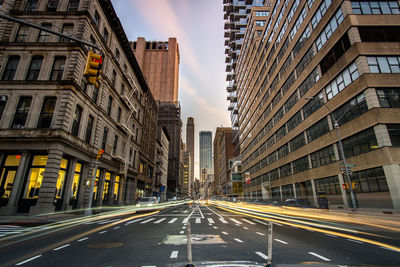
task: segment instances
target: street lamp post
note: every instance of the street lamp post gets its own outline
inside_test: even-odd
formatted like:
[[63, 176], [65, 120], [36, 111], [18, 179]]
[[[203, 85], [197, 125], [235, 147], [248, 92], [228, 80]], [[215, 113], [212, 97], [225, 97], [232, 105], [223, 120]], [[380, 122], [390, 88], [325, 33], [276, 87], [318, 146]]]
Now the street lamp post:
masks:
[[323, 104], [328, 110], [330, 114], [333, 121], [334, 127], [336, 129], [337, 133], [338, 140], [340, 153], [342, 157], [345, 170], [346, 178], [347, 182], [349, 185], [350, 193], [350, 197], [352, 205], [353, 208], [357, 208], [354, 191], [353, 190], [348, 167], [345, 155], [343, 148], [340, 132], [340, 128], [338, 122], [343, 116], [346, 112], [340, 117], [336, 120], [331, 109], [325, 103], [321, 101], [323, 99], [318, 99], [314, 97], [305, 97], [305, 99], [310, 100], [317, 101]]

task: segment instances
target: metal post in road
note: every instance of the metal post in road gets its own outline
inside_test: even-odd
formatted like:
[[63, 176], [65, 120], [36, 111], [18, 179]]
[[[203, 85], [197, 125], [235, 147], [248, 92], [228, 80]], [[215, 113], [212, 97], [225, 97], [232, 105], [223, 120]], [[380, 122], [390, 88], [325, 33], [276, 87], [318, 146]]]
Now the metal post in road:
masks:
[[92, 178], [90, 186], [90, 192], [88, 202], [88, 206], [86, 210], [85, 211], [85, 215], [87, 216], [92, 215], [92, 209], [93, 194], [95, 183], [96, 176], [99, 163], [96, 159], [95, 163], [94, 172], [93, 170]]
[[192, 258], [191, 241], [191, 225], [189, 221], [188, 221], [186, 226], [187, 228], [186, 233], [187, 231], [187, 247], [188, 261], [188, 265], [187, 263], [186, 267], [194, 267], [196, 266], [192, 264]]
[[267, 267], [272, 267], [272, 234], [273, 228], [273, 224], [270, 220], [268, 228], [268, 260], [266, 266]]

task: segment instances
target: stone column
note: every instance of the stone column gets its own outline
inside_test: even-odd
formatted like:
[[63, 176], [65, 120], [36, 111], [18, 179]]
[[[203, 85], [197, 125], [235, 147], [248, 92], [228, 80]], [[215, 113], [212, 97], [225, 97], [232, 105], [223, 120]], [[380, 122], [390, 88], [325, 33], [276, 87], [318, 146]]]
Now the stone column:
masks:
[[282, 186], [279, 186], [280, 194], [280, 201], [283, 201]]
[[24, 176], [28, 167], [29, 161], [29, 155], [28, 151], [23, 151], [21, 157], [20, 163], [17, 169], [16, 175], [14, 181], [12, 190], [10, 196], [10, 198], [6, 206], [1, 208], [0, 211], [0, 215], [12, 215], [16, 213], [18, 208], [18, 201], [21, 194], [24, 194], [24, 190], [23, 186]]
[[69, 210], [72, 208], [69, 204], [70, 198], [71, 198], [72, 184], [74, 176], [77, 160], [78, 159], [74, 158], [70, 160], [70, 162], [68, 172], [65, 183], [65, 191], [63, 195], [63, 210]]
[[[80, 186], [78, 198], [78, 203], [77, 207], [78, 209], [87, 208], [90, 196], [90, 185], [86, 185], [86, 182], [93, 178], [92, 175], [93, 173], [94, 163], [89, 163], [89, 162], [82, 165], [83, 170], [81, 171], [82, 175], [80, 183]], [[94, 181], [95, 180], [91, 181], [94, 182]]]
[[297, 195], [295, 183], [291, 184], [293, 185], [294, 194], [294, 198], [297, 198]]
[[344, 205], [344, 208], [349, 208], [347, 196], [347, 193], [345, 189], [344, 190], [342, 185], [345, 184], [343, 176], [343, 174], [339, 174], [338, 177], [341, 192]]
[[63, 156], [63, 148], [60, 144], [52, 147], [49, 151], [48, 158], [43, 177], [42, 186], [41, 184], [40, 190], [39, 197], [37, 201], [36, 206], [32, 206], [29, 213], [30, 215], [34, 215], [54, 212], [55, 208], [54, 203], [57, 180], [58, 180], [61, 160]]
[[103, 195], [104, 187], [105, 176], [107, 171], [105, 169], [101, 169], [103, 170], [100, 170], [99, 183], [98, 181], [97, 200], [96, 198], [97, 207], [103, 206], [102, 205], [103, 201], [102, 199]]
[[394, 165], [387, 165], [383, 166], [383, 168], [388, 186], [394, 209], [400, 210], [400, 178], [399, 180], [400, 174], [400, 165], [396, 164]]
[[310, 179], [313, 193], [314, 204], [317, 205], [318, 205], [318, 201], [316, 191], [314, 180], [312, 179], [311, 181]]

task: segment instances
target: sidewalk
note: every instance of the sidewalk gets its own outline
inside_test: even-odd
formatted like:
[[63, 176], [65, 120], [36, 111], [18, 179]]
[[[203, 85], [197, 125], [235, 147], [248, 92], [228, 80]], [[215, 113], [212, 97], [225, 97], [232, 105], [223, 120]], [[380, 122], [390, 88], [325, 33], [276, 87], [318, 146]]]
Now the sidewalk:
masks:
[[30, 227], [42, 225], [56, 222], [71, 219], [82, 217], [84, 216], [84, 214], [64, 213], [56, 213], [58, 214], [44, 215], [32, 216], [24, 215], [4, 216], [0, 216], [0, 225], [14, 225]]

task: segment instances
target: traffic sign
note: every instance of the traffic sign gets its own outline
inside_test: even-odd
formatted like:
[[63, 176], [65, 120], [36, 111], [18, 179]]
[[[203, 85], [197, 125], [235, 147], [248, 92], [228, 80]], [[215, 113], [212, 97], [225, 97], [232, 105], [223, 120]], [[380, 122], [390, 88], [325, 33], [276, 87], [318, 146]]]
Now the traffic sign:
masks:
[[[356, 164], [351, 163], [347, 163], [346, 166], [349, 167], [356, 167]], [[344, 162], [340, 162], [341, 165], [344, 165]]]

